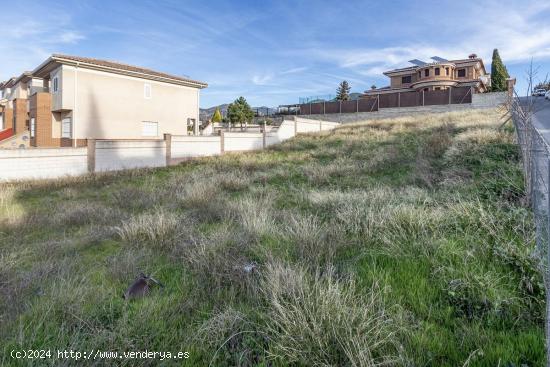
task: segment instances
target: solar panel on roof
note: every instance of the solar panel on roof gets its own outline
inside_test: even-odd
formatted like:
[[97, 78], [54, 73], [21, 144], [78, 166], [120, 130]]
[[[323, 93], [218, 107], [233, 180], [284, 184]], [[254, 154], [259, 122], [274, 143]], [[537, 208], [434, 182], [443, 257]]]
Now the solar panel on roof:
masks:
[[409, 62], [417, 66], [422, 66], [426, 64], [427, 63], [417, 59], [412, 59], [414, 60], [409, 60]]
[[445, 62], [449, 61], [445, 59], [437, 56], [433, 56], [432, 58], [431, 56], [431, 59], [437, 62]]

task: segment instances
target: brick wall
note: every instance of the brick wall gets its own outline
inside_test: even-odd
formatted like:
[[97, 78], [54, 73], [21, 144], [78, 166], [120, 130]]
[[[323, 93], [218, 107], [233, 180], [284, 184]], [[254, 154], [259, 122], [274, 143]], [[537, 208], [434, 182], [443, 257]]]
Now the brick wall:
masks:
[[17, 134], [21, 133], [27, 129], [28, 114], [27, 111], [27, 99], [18, 98], [13, 100], [13, 115], [15, 120], [14, 129], [14, 133]]
[[52, 124], [51, 101], [51, 95], [48, 93], [35, 93], [30, 100], [30, 119], [35, 118], [35, 137], [31, 139], [31, 145], [37, 147], [60, 147], [61, 145], [58, 139], [54, 139], [52, 136]]

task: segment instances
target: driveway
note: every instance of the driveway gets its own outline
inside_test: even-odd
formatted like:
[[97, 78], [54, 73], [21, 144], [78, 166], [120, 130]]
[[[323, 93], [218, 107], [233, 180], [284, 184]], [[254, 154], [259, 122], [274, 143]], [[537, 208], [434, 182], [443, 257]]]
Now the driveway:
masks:
[[532, 119], [533, 124], [545, 139], [546, 143], [550, 145], [550, 100], [547, 100], [543, 97], [532, 97], [533, 99], [534, 112], [533, 121]]

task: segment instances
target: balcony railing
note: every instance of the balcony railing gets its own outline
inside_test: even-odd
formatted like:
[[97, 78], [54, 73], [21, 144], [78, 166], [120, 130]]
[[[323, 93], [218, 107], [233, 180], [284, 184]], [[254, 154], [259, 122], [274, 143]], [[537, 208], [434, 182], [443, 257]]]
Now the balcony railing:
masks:
[[49, 92], [49, 88], [47, 87], [35, 86], [31, 86], [29, 89], [29, 95], [31, 95], [31, 96], [36, 93]]

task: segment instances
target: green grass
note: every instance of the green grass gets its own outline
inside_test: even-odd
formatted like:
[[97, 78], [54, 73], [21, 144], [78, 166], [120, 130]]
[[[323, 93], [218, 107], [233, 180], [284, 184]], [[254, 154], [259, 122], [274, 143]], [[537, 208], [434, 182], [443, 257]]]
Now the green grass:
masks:
[[[344, 126], [332, 132], [301, 136], [263, 152], [194, 160], [174, 167], [44, 181], [0, 185], [0, 365], [80, 365], [83, 361], [13, 360], [8, 355], [12, 349], [57, 349], [121, 351], [189, 351], [190, 357], [183, 365], [261, 366], [310, 365], [499, 366], [544, 366], [544, 288], [532, 252], [534, 248], [533, 224], [529, 208], [522, 206], [524, 193], [519, 153], [510, 128], [499, 129], [498, 112], [485, 110], [373, 121]], [[124, 290], [142, 270], [166, 284], [164, 290], [156, 289], [146, 298], [129, 301], [122, 300]], [[121, 365], [157, 365], [157, 360], [124, 360]], [[181, 361], [164, 361], [163, 365], [181, 365]], [[110, 366], [111, 360], [95, 361]]]

